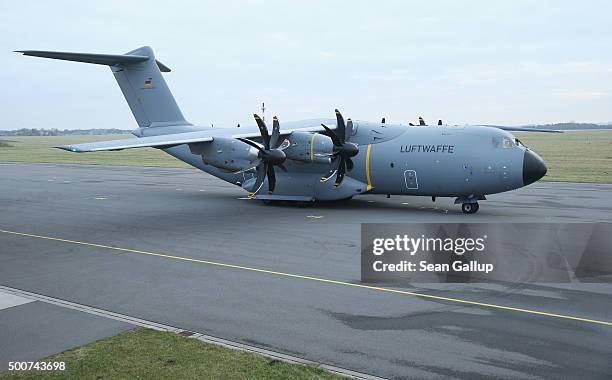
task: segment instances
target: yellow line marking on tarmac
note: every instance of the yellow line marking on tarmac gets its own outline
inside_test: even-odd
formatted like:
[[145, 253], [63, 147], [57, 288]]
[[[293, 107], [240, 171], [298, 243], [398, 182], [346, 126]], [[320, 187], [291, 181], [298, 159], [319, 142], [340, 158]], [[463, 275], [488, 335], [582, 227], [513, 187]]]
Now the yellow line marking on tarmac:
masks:
[[0, 233], [68, 243], [125, 252], [134, 253], [177, 260], [211, 265], [220, 267], [237, 269], [286, 277], [313, 281], [323, 283], [341, 285], [345, 286], [391, 293], [414, 296], [420, 298], [442, 301], [447, 301], [461, 304], [501, 310], [512, 311], [535, 315], [545, 316], [590, 323], [608, 326], [612, 327], [612, 322], [568, 315], [558, 314], [528, 309], [506, 306], [454, 298], [394, 289], [360, 284], [311, 276], [301, 275], [270, 270], [212, 261], [145, 251], [86, 242], [32, 234], [18, 232], [5, 230], [0, 229]]

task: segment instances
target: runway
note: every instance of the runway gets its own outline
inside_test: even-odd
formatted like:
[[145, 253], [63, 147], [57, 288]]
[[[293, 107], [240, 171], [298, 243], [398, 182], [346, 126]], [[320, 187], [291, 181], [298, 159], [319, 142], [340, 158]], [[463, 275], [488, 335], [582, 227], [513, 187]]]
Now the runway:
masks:
[[[0, 164], [0, 229], [36, 236], [0, 233], [0, 284], [247, 344], [382, 377], [433, 378], [445, 376], [482, 377], [573, 377], [606, 378], [612, 371], [612, 326], [550, 315], [577, 316], [587, 320], [612, 322], [612, 284], [515, 285], [435, 285], [419, 288], [401, 288], [402, 294], [350, 285], [359, 283], [359, 240], [360, 222], [465, 222], [612, 221], [612, 185], [538, 183], [513, 192], [489, 196], [476, 215], [464, 215], [452, 200], [409, 197], [362, 196], [351, 201], [305, 207], [270, 205], [243, 199], [245, 192], [196, 170], [82, 165]], [[507, 307], [507, 309], [464, 304], [452, 300], [464, 300]], [[445, 298], [422, 298], [409, 293], [421, 293]], [[532, 314], [511, 309], [539, 311], [545, 314]]]

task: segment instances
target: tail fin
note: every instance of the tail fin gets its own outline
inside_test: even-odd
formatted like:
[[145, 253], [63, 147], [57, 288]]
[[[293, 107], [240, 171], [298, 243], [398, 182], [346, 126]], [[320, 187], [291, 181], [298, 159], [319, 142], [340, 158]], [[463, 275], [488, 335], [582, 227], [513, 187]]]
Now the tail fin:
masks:
[[161, 73], [171, 71], [168, 67], [156, 60], [152, 48], [145, 46], [122, 55], [92, 54], [43, 51], [17, 51], [24, 55], [105, 65], [110, 67], [140, 128], [160, 126], [183, 125], [189, 125], [180, 110]]

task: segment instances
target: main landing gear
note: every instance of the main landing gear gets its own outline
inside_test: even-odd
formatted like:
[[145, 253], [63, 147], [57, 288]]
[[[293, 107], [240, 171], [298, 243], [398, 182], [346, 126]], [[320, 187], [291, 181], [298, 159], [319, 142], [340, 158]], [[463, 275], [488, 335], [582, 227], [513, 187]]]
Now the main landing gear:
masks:
[[466, 214], [472, 214], [476, 213], [479, 209], [479, 204], [476, 202], [472, 203], [463, 203], [462, 206], [462, 212]]
[[483, 195], [472, 195], [466, 196], [461, 196], [455, 199], [455, 204], [461, 204], [462, 212], [465, 214], [474, 214], [479, 210], [479, 206], [478, 201], [480, 200], [484, 200], [487, 198]]

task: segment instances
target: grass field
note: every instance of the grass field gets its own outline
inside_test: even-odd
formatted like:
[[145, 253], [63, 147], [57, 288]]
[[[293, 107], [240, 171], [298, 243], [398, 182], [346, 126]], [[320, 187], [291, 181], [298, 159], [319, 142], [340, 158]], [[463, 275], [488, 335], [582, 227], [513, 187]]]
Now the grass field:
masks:
[[559, 134], [524, 132], [515, 134], [524, 144], [541, 155], [548, 167], [548, 172], [543, 180], [550, 181], [584, 182], [595, 183], [612, 183], [612, 130], [600, 130], [598, 131], [572, 131]]
[[316, 367], [286, 363], [256, 354], [231, 349], [180, 336], [173, 333], [140, 328], [108, 338], [48, 357], [42, 361], [62, 361], [66, 363], [66, 371], [46, 372], [0, 373], [0, 379], [130, 379], [346, 379]]
[[[575, 131], [558, 134], [536, 133], [516, 133], [517, 137], [543, 157], [549, 169], [544, 180], [553, 181], [587, 182], [596, 183], [612, 183], [612, 130], [602, 131]], [[0, 146], [0, 161], [92, 164], [179, 167], [190, 167], [156, 149], [149, 148], [125, 150], [117, 152], [75, 153], [54, 149], [53, 146], [103, 140], [130, 138], [132, 135], [110, 135], [106, 136], [68, 136], [46, 137], [13, 137], [7, 138], [9, 146]]]
[[106, 140], [133, 138], [133, 135], [104, 135], [100, 136], [52, 136], [48, 137], [28, 136], [11, 136], [6, 138], [10, 146], [0, 146], [0, 162], [5, 161], [51, 163], [93, 164], [114, 165], [149, 166], [170, 167], [191, 167], [159, 150], [152, 148], [131, 149], [113, 152], [75, 153], [53, 148], [54, 146]]

